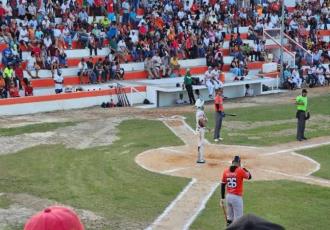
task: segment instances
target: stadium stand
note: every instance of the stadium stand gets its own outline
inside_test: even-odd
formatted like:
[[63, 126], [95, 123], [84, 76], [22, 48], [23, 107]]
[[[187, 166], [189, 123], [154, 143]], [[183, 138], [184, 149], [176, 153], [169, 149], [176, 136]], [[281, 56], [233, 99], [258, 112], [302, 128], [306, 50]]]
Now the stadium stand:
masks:
[[[1, 72], [5, 81], [2, 97], [10, 97], [9, 91], [12, 81], [22, 97], [28, 86], [34, 88], [33, 95], [54, 94], [54, 76], [61, 70], [65, 86], [77, 86], [82, 83], [92, 85], [110, 83], [116, 80], [130, 81], [151, 78], [170, 78], [182, 76], [187, 68], [191, 68], [192, 75], [201, 75], [211, 66], [217, 66], [226, 76], [226, 83], [249, 76], [259, 77], [258, 72], [262, 70], [262, 64], [272, 61], [279, 63], [279, 56], [275, 53], [279, 51], [278, 38], [265, 37], [264, 32], [280, 28], [281, 6], [280, 1], [268, 0], [241, 0], [173, 0], [156, 1], [152, 0], [102, 0], [82, 1], [78, 0], [40, 1], [24, 1], [8, 0], [0, 3], [0, 29]], [[286, 39], [285, 49], [294, 54], [294, 63], [284, 63], [283, 86], [290, 88], [299, 88], [303, 84], [313, 87], [319, 85], [329, 84], [329, 46], [330, 36], [329, 23], [330, 1], [296, 1], [296, 6], [290, 1], [285, 0], [285, 15], [284, 31], [292, 40]], [[187, 60], [191, 65], [183, 64], [180, 68], [174, 69], [171, 61], [174, 56], [178, 57], [181, 63]], [[144, 61], [151, 58], [150, 72], [146, 71]], [[204, 63], [197, 61], [197, 66], [188, 60], [198, 60], [205, 59]], [[86, 64], [86, 75], [78, 76]], [[277, 72], [267, 76], [278, 76]], [[9, 65], [14, 69], [9, 71]]]

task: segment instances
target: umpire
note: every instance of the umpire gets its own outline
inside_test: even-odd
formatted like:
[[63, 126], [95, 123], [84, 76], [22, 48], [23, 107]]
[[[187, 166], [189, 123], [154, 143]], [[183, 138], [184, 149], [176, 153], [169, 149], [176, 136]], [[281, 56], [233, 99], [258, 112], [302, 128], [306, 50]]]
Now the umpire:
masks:
[[185, 87], [187, 91], [189, 98], [190, 104], [195, 104], [195, 98], [193, 92], [192, 82], [192, 78], [190, 73], [190, 69], [187, 69], [184, 79], [183, 89]]
[[296, 117], [298, 121], [297, 124], [297, 135], [296, 137], [298, 141], [307, 140], [307, 139], [304, 134], [305, 129], [305, 125], [306, 121], [309, 117], [309, 113], [306, 114], [308, 103], [307, 94], [307, 90], [305, 89], [302, 90], [302, 95], [297, 96], [296, 98], [296, 102], [297, 110]]

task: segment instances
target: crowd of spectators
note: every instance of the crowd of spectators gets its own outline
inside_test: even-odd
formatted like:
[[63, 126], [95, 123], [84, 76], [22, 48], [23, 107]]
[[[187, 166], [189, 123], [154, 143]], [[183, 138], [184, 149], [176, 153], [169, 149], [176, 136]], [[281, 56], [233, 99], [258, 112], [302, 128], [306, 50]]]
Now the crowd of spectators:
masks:
[[[247, 65], [249, 61], [263, 61], [266, 57], [266, 49], [262, 34], [263, 29], [279, 28], [280, 24], [281, 12], [279, 2], [274, 0], [167, 0], [160, 1], [152, 0], [60, 0], [56, 1], [48, 0], [39, 1], [29, 0], [8, 0], [6, 4], [0, 3], [0, 41], [8, 44], [8, 48], [3, 51], [2, 63], [6, 69], [11, 65], [15, 73], [22, 58], [22, 51], [27, 50], [31, 52], [31, 56], [28, 60], [26, 70], [31, 78], [38, 78], [38, 70], [43, 69], [51, 69], [53, 78], [56, 70], [67, 66], [67, 57], [64, 51], [73, 47], [73, 42], [78, 41], [79, 47], [89, 49], [90, 56], [97, 55], [98, 50], [107, 44], [112, 52], [107, 57], [99, 59], [88, 66], [87, 60], [81, 60], [79, 67], [79, 74], [81, 83], [87, 82], [92, 83], [103, 82], [116, 78], [121, 79], [123, 72], [119, 64], [130, 61], [137, 62], [144, 61], [149, 78], [158, 78], [177, 74], [179, 66], [176, 59], [189, 59], [206, 57], [208, 66], [217, 67], [222, 70], [224, 63], [223, 44], [227, 34], [231, 34], [229, 45], [230, 55], [234, 57], [230, 71], [240, 78], [245, 76], [248, 72]], [[304, 47], [303, 49], [292, 43], [291, 51], [296, 51], [296, 64], [299, 71], [306, 62], [313, 67], [329, 61], [329, 41], [323, 41], [318, 32], [321, 29], [328, 29], [329, 17], [330, 12], [329, 1], [302, 1], [298, 0], [295, 9], [291, 11], [285, 10], [285, 32]], [[252, 46], [241, 38], [239, 27], [249, 27], [247, 39], [254, 41]], [[21, 77], [17, 77], [19, 84], [12, 81], [17, 88], [23, 81]], [[11, 83], [5, 80], [6, 84], [5, 88], [9, 90]], [[310, 51], [313, 55], [306, 54], [305, 49]], [[100, 19], [96, 16], [105, 16]]]

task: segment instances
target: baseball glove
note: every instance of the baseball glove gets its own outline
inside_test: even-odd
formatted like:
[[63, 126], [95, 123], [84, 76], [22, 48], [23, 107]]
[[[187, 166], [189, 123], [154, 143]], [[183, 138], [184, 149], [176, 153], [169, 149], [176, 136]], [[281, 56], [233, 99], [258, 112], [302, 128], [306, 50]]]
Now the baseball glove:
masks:
[[201, 126], [202, 128], [206, 127], [206, 120], [202, 118], [200, 119], [199, 119], [198, 123], [200, 128]]

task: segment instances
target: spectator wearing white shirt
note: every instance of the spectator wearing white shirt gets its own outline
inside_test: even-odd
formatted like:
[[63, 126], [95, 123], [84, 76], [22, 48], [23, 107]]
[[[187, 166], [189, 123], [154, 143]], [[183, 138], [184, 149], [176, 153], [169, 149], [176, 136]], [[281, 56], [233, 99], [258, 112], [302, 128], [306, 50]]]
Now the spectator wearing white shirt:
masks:
[[78, 69], [79, 69], [78, 73], [80, 84], [83, 84], [84, 82], [84, 77], [88, 76], [88, 67], [86, 62], [84, 58], [82, 58], [78, 65]]
[[44, 37], [43, 42], [47, 50], [52, 44], [52, 40], [50, 35], [48, 33], [48, 35]]
[[293, 70], [291, 74], [293, 82], [294, 83], [296, 87], [300, 89], [302, 84], [302, 80], [300, 76], [298, 69], [297, 71], [297, 66], [294, 66]]
[[129, 0], [123, 0], [122, 5], [121, 3], [121, 7], [123, 12], [122, 21], [122, 23], [126, 25], [127, 24], [129, 20], [130, 4], [128, 1]]
[[66, 10], [70, 8], [69, 3], [68, 1], [63, 1], [62, 5], [61, 6], [61, 12], [63, 15], [66, 11]]
[[155, 54], [152, 58], [153, 66], [153, 73], [155, 77], [155, 78], [159, 79], [161, 76], [160, 71], [162, 63], [162, 61], [159, 55], [159, 53], [157, 50]]
[[[34, 53], [32, 52], [30, 57], [27, 59], [27, 63], [26, 70], [29, 76], [34, 79], [35, 78], [39, 78], [38, 73], [40, 69], [39, 65], [37, 63]], [[36, 72], [36, 76], [34, 76], [32, 75], [32, 71], [35, 71]]]
[[48, 17], [46, 16], [45, 16], [42, 22], [43, 29], [48, 29], [50, 27], [50, 23], [51, 23]]
[[37, 9], [33, 2], [32, 1], [28, 7], [28, 11], [31, 16], [35, 16], [37, 12]]
[[131, 30], [130, 33], [129, 37], [130, 37], [133, 44], [137, 44], [139, 40], [138, 33], [138, 31], [136, 30]]
[[62, 31], [60, 30], [59, 25], [56, 25], [56, 26], [53, 31], [54, 37], [56, 39], [60, 39], [62, 35]]
[[88, 23], [88, 17], [89, 17], [85, 9], [84, 8], [79, 12], [78, 16], [81, 22], [86, 23]]
[[57, 70], [54, 77], [55, 89], [55, 93], [58, 94], [63, 92], [63, 87], [64, 79], [62, 75], [62, 71], [60, 69], [58, 70]]
[[71, 48], [72, 50], [72, 40], [71, 31], [67, 25], [66, 25], [63, 30], [63, 32], [62, 30], [64, 40], [68, 45], [70, 50]]
[[323, 68], [322, 64], [319, 64], [318, 68], [316, 70], [317, 75], [318, 79], [318, 83], [322, 86], [326, 85], [325, 84], [324, 67]]
[[278, 23], [279, 19], [277, 14], [274, 13], [276, 12], [273, 12], [270, 17], [270, 21], [271, 21], [273, 25], [278, 25]]
[[28, 26], [32, 27], [35, 31], [38, 25], [38, 21], [37, 21], [35, 16], [32, 16], [31, 20], [28, 22]]
[[21, 2], [23, 3], [17, 5], [19, 6], [17, 6], [18, 12], [18, 17], [22, 20], [23, 20], [26, 14], [26, 3]]
[[27, 26], [23, 26], [19, 31], [19, 42], [27, 48], [28, 48], [29, 42], [29, 38], [27, 28]]

